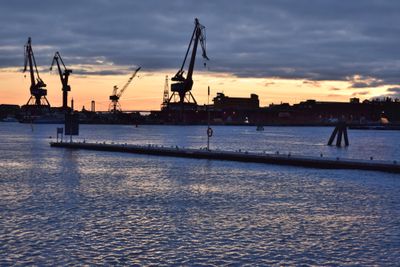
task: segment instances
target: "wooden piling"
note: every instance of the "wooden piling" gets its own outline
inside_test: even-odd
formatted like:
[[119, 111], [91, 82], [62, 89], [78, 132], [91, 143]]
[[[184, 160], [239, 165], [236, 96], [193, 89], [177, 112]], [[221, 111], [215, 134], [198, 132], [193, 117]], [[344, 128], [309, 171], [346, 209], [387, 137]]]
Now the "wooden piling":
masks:
[[349, 146], [349, 143], [347, 131], [347, 127], [344, 127], [343, 134], [344, 132], [344, 136], [345, 146]]
[[336, 136], [336, 146], [341, 148], [342, 138], [344, 138], [345, 146], [349, 146], [349, 143], [347, 131], [347, 126], [345, 122], [339, 122], [335, 127], [335, 128], [330, 137], [328, 143], [329, 146], [331, 146]]
[[331, 146], [335, 138], [338, 131], [338, 128], [337, 125], [332, 133], [330, 138], [328, 142], [328, 145]]

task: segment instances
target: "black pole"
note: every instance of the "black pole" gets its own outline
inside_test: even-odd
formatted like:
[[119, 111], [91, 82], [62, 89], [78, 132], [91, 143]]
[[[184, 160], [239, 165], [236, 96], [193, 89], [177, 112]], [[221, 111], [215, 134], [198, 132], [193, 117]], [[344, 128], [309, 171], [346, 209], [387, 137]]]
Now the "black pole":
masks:
[[345, 125], [344, 127], [344, 131], [343, 129], [344, 135], [345, 146], [349, 146], [349, 143], [347, 131], [347, 127]]
[[328, 145], [331, 146], [335, 138], [338, 131], [338, 127], [337, 125], [332, 133], [330, 138], [328, 142]]
[[343, 128], [340, 126], [338, 126], [339, 130], [338, 131], [336, 143], [336, 146], [339, 147], [341, 146], [342, 136], [343, 132]]
[[209, 134], [210, 124], [210, 111], [209, 102], [210, 92], [210, 88], [208, 85], [208, 93], [207, 110], [208, 115], [207, 126], [208, 126], [207, 129], [207, 149], [209, 152], [210, 148], [209, 150], [210, 138]]

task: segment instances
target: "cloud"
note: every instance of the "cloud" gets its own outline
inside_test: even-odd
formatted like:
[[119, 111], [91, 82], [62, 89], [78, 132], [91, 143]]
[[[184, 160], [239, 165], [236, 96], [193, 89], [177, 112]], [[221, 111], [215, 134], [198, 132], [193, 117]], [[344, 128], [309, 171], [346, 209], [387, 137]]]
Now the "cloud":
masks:
[[[384, 84], [399, 84], [400, 60], [398, 46], [400, 42], [400, 31], [399, 1], [356, 0], [352, 1], [320, 0], [299, 1], [291, 0], [253, 0], [251, 4], [237, 0], [202, 1], [188, 0], [163, 1], [159, 0], [138, 1], [122, 0], [117, 1], [107, 0], [72, 0], [65, 2], [46, 0], [39, 1], [17, 0], [4, 2], [0, 11], [0, 23], [7, 26], [0, 28], [0, 68], [16, 67], [23, 64], [23, 48], [28, 36], [32, 37], [33, 46], [38, 64], [47, 68], [55, 51], [60, 51], [67, 64], [73, 65], [86, 64], [101, 64], [98, 60], [117, 66], [138, 65], [149, 71], [172, 69], [179, 70], [193, 29], [193, 21], [196, 16], [206, 26], [208, 54], [211, 60], [207, 65], [209, 72], [229, 73], [241, 77], [250, 77], [304, 79], [309, 81], [336, 80], [348, 81], [348, 77], [370, 77], [372, 81], [353, 81], [352, 88], [378, 87]], [[204, 70], [202, 59], [196, 58], [196, 70]], [[74, 73], [86, 74], [78, 70]]]
[[347, 79], [351, 84], [352, 85], [348, 88], [351, 89], [357, 89], [370, 88], [383, 86], [387, 83], [384, 80], [375, 78], [374, 77], [359, 75], [352, 75], [354, 76], [347, 77]]
[[361, 91], [359, 92], [355, 92], [351, 95], [354, 96], [364, 96], [370, 94], [370, 91]]
[[376, 98], [381, 99], [385, 98], [398, 99], [396, 100], [400, 99], [400, 87], [391, 87], [386, 90], [387, 93], [384, 94], [379, 96], [374, 97], [374, 99]]
[[266, 87], [270, 87], [268, 86], [273, 85], [276, 83], [274, 82], [265, 82], [264, 85]]
[[389, 88], [388, 87], [387, 92], [396, 94], [400, 94], [400, 87], [391, 87], [393, 88]]
[[117, 75], [128, 74], [124, 71], [114, 70], [99, 70], [97, 71], [93, 70], [93, 71], [81, 69], [76, 69], [73, 71], [74, 75], [82, 75], [86, 76], [91, 75], [100, 75], [104, 76], [111, 75]]
[[356, 82], [352, 84], [351, 88], [363, 88], [370, 87], [370, 84], [365, 82]]
[[329, 94], [328, 97], [343, 97], [343, 95], [337, 94]]
[[388, 89], [387, 90], [388, 94], [385, 95], [388, 97], [390, 97], [394, 99], [400, 99], [400, 87], [393, 87]]
[[320, 83], [317, 81], [311, 81], [307, 80], [302, 82], [304, 83], [302, 84], [308, 84], [314, 87], [321, 87]]
[[379, 87], [385, 85], [385, 82], [381, 80], [380, 81], [360, 82], [356, 82], [352, 83], [351, 88], [355, 89], [360, 88], [364, 88]]

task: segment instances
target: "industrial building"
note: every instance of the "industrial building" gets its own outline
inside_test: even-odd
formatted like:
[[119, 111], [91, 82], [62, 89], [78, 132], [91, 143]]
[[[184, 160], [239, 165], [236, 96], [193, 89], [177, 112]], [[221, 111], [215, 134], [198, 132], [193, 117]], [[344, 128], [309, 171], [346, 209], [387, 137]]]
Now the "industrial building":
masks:
[[251, 110], [258, 109], [259, 107], [259, 100], [258, 95], [254, 94], [250, 94], [250, 98], [238, 97], [229, 97], [224, 95], [226, 94], [222, 93], [217, 93], [217, 95], [213, 100], [214, 106], [214, 110]]

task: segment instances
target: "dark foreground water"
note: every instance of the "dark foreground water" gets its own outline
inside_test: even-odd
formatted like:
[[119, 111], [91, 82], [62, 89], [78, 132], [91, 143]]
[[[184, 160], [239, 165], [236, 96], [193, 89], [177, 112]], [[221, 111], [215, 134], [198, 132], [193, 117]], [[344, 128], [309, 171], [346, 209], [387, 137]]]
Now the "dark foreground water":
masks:
[[[33, 133], [30, 125], [11, 123], [0, 123], [0, 265], [28, 264], [47, 265], [216, 265], [261, 265], [400, 266], [400, 175], [376, 172], [341, 170], [325, 170], [269, 165], [163, 157], [90, 151], [75, 151], [48, 147], [49, 136], [55, 136], [55, 125], [34, 125]], [[266, 127], [264, 132], [256, 132], [254, 127], [215, 127], [211, 147], [220, 149], [276, 152], [297, 154], [338, 156], [343, 157], [400, 160], [400, 133], [387, 131], [349, 131], [351, 146], [345, 150], [325, 146], [332, 128], [316, 128]], [[98, 141], [205, 147], [205, 127], [133, 126], [87, 126], [83, 125], [80, 138], [89, 141]]]

